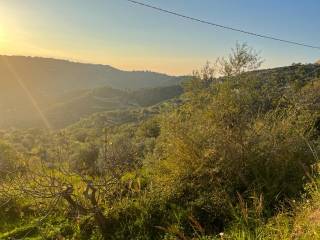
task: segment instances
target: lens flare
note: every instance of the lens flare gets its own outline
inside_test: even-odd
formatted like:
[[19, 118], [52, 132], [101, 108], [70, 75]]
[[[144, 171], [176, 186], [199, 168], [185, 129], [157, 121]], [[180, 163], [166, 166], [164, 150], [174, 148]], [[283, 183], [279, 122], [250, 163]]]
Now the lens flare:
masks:
[[39, 106], [39, 105], [36, 100], [33, 96], [31, 92], [25, 84], [22, 77], [21, 78], [17, 71], [15, 71], [15, 70], [6, 57], [5, 57], [0, 58], [2, 59], [5, 65], [13, 76], [16, 81], [17, 81], [19, 85], [27, 95], [34, 108], [39, 115], [44, 124], [49, 131], [51, 129], [51, 125], [44, 114]]

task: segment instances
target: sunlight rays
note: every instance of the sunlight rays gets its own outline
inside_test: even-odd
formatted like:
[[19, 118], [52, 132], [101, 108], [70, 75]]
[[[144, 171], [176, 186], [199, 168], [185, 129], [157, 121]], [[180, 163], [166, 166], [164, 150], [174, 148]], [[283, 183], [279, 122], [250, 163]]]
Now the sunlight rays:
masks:
[[43, 113], [36, 100], [33, 96], [31, 92], [28, 88], [24, 83], [23, 80], [18, 73], [13, 67], [7, 59], [6, 57], [3, 57], [1, 58], [5, 65], [13, 76], [16, 81], [17, 81], [19, 85], [27, 95], [34, 108], [39, 115], [44, 124], [49, 131], [52, 128], [44, 113]]

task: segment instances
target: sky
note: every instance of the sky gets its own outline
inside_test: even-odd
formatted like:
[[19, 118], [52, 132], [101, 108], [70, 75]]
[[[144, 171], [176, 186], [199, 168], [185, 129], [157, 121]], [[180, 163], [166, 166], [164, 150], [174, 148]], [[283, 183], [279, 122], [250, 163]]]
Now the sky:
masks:
[[[287, 65], [294, 63], [313, 63], [320, 58], [320, 50], [310, 49], [253, 37], [238, 33], [229, 31], [190, 21], [132, 4], [125, 0], [0, 0], [0, 54], [50, 57], [90, 63], [96, 63], [109, 65], [126, 70], [148, 70], [177, 75], [191, 74], [193, 70], [198, 69], [208, 61], [214, 62], [217, 57], [227, 55], [236, 42], [245, 42], [258, 51], [265, 60], [263, 67], [268, 68]], [[314, 0], [165, 0], [140, 0], [140, 1], [190, 16], [228, 26], [290, 40], [320, 46], [319, 24], [320, 20], [320, 0]]]

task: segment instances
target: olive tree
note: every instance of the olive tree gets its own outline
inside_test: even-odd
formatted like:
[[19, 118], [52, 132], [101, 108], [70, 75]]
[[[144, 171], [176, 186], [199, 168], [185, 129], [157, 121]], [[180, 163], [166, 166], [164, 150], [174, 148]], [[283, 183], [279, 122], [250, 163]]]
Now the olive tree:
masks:
[[231, 52], [227, 58], [221, 57], [223, 58], [218, 58], [217, 63], [216, 61], [217, 65], [219, 71], [221, 75], [226, 76], [235, 76], [245, 72], [255, 70], [259, 68], [262, 65], [263, 61], [258, 52], [257, 52], [251, 47], [244, 43], [241, 44], [237, 42], [235, 48], [232, 48]]

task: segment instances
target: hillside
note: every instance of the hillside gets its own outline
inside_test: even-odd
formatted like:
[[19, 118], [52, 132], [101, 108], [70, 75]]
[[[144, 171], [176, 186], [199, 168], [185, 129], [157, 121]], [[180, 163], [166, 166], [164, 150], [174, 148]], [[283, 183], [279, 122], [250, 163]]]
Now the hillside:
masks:
[[[179, 92], [176, 86], [185, 79], [184, 78], [170, 76], [158, 73], [137, 71], [134, 72], [122, 71], [109, 66], [78, 63], [61, 60], [32, 57], [0, 56], [0, 115], [2, 116], [0, 120], [0, 127], [26, 127], [43, 126], [43, 118], [47, 118], [47, 121], [54, 127], [63, 127], [78, 120], [82, 117], [95, 112], [120, 109], [146, 104], [144, 98], [151, 98], [146, 96], [142, 96], [143, 100], [138, 98], [149, 90], [138, 90], [151, 88], [154, 93], [158, 92], [159, 97], [152, 100], [146, 105], [154, 104], [165, 99], [176, 96]], [[168, 89], [174, 90], [168, 95]], [[161, 88], [164, 92], [162, 97]]]
[[0, 106], [0, 114], [2, 115], [0, 119], [0, 128], [5, 128], [12, 127], [19, 128], [46, 127], [44, 120], [49, 123], [50, 127], [55, 129], [65, 127], [68, 125], [75, 123], [81, 119], [95, 113], [107, 111], [117, 111], [129, 109], [138, 109], [141, 107], [147, 107], [179, 96], [183, 92], [182, 87], [178, 86], [171, 86], [137, 90], [135, 91], [128, 91], [116, 89], [109, 87], [103, 87], [69, 92], [57, 97], [52, 97], [47, 103], [42, 97], [42, 100], [36, 100], [41, 104], [37, 106], [40, 107], [41, 115], [35, 106], [30, 102], [12, 105], [10, 109], [8, 108], [7, 102], [3, 102], [2, 109]]
[[[298, 64], [286, 67], [254, 71], [218, 78], [211, 77], [205, 72], [184, 84], [184, 92], [179, 96], [181, 89], [172, 87], [125, 91], [107, 87], [73, 92], [64, 95], [53, 109], [64, 114], [68, 111], [86, 113], [86, 117], [62, 130], [49, 132], [39, 129], [4, 130], [0, 132], [0, 160], [5, 178], [0, 179], [0, 200], [5, 204], [0, 207], [0, 239], [24, 238], [37, 239], [44, 235], [52, 239], [127, 239], [179, 239], [211, 240], [224, 239], [236, 240], [251, 239], [316, 239], [320, 232], [319, 215], [319, 170], [317, 153], [320, 148], [320, 97], [320, 67], [314, 64], [302, 65]], [[92, 106], [104, 109], [91, 115]], [[108, 101], [117, 106], [115, 110], [108, 109]], [[128, 102], [135, 104], [128, 108]]]
[[0, 82], [2, 91], [8, 87], [13, 88], [17, 86], [13, 84], [17, 81], [12, 71], [21, 78], [26, 86], [33, 91], [46, 95], [59, 95], [69, 91], [100, 87], [107, 85], [114, 88], [127, 89], [135, 89], [157, 87], [174, 85], [181, 82], [181, 78], [153, 72], [139, 71], [123, 71], [106, 65], [88, 64], [47, 58], [16, 56], [0, 56]]
[[[108, 87], [72, 92], [61, 97], [61, 102], [54, 106], [52, 111], [61, 111], [57, 116], [70, 110], [88, 116], [60, 131], [49, 132], [39, 129], [9, 130], [0, 132], [0, 159], [4, 170], [9, 172], [6, 179], [0, 180], [0, 198], [4, 203], [0, 219], [0, 239], [23, 238], [26, 234], [33, 240], [44, 234], [53, 239], [61, 238], [72, 239], [126, 239], [127, 235], [132, 239], [214, 239], [271, 239], [314, 239], [320, 233], [318, 196], [319, 180], [317, 152], [320, 148], [319, 133], [320, 101], [319, 97], [320, 83], [320, 66], [309, 64], [248, 72], [238, 75], [219, 78], [208, 78], [207, 73], [184, 84], [184, 93], [179, 97], [171, 98], [181, 93], [181, 89], [172, 87], [127, 91], [113, 89]], [[18, 176], [13, 170], [20, 161], [23, 171]], [[108, 101], [117, 106], [115, 110], [108, 110]], [[92, 106], [104, 110], [91, 114]], [[8, 186], [15, 192], [6, 192]], [[93, 194], [99, 191], [99, 198]], [[155, 101], [150, 96], [154, 96], [159, 100]], [[130, 108], [128, 102], [135, 104]]]
[[56, 128], [61, 128], [77, 122], [82, 118], [90, 116], [91, 114], [108, 111], [132, 110], [141, 108], [142, 107], [148, 107], [162, 102], [171, 99], [178, 97], [184, 92], [181, 86], [169, 86], [167, 87], [163, 87], [144, 89], [133, 91], [126, 91], [115, 89], [108, 87], [97, 88], [95, 89], [66, 94], [44, 112], [50, 123]]

